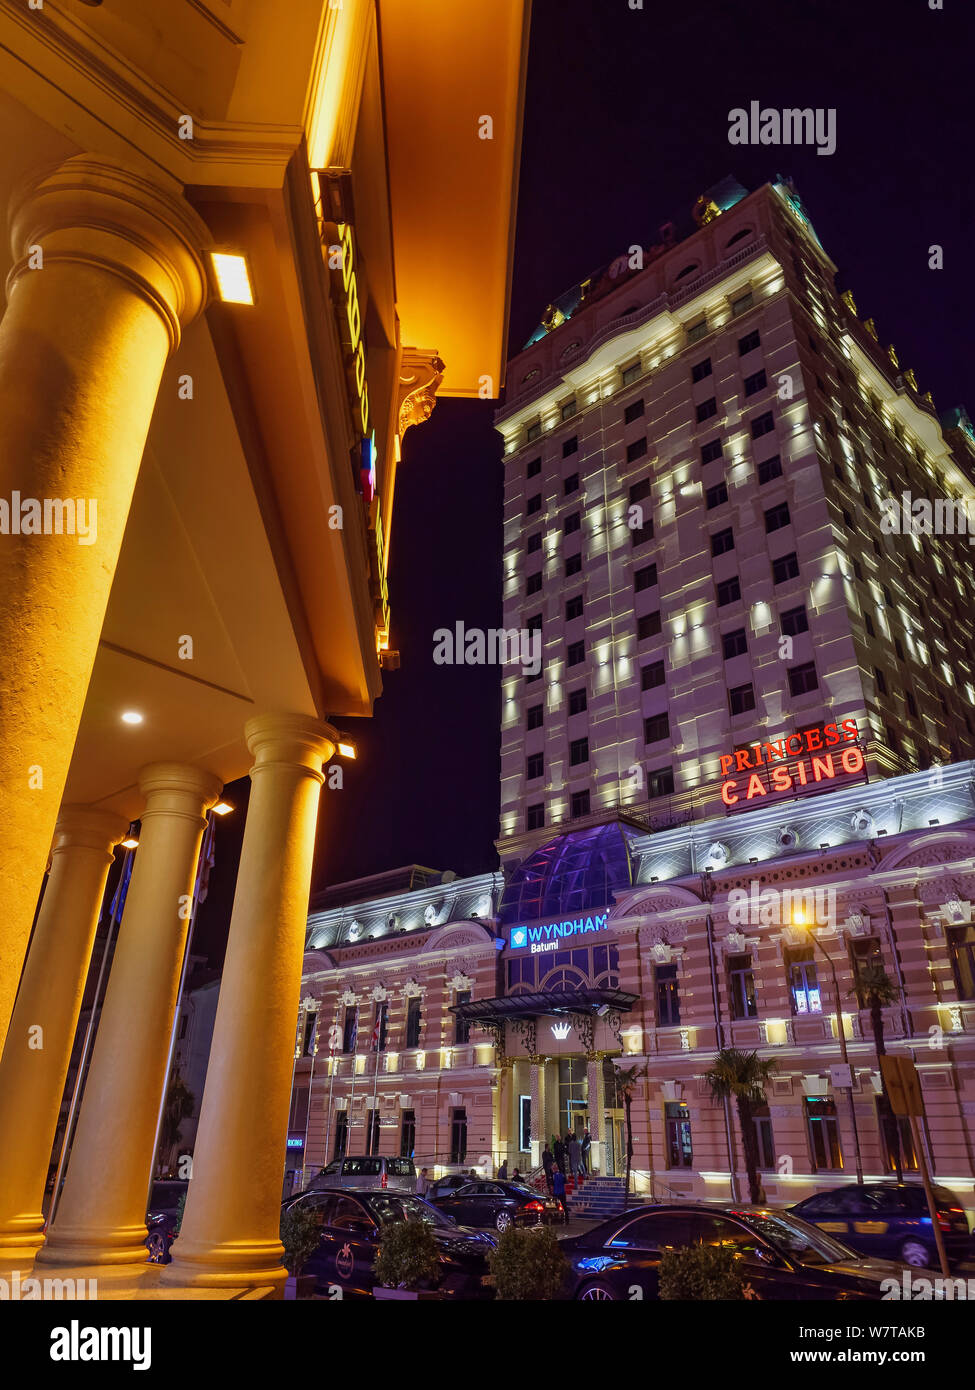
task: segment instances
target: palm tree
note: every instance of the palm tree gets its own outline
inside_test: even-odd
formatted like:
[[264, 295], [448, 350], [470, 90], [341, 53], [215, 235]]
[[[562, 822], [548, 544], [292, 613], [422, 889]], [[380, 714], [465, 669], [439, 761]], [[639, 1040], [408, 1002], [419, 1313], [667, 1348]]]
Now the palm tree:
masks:
[[617, 1094], [622, 1097], [625, 1115], [626, 1145], [626, 1157], [624, 1195], [624, 1211], [628, 1206], [630, 1183], [631, 1163], [633, 1152], [632, 1118], [631, 1111], [633, 1098], [639, 1082], [647, 1073], [647, 1068], [635, 1065], [627, 1069], [617, 1069], [616, 1074], [616, 1082]]
[[881, 963], [875, 961], [863, 965], [856, 973], [854, 991], [860, 1006], [868, 1010], [882, 1082], [880, 1105], [882, 1129], [888, 1151], [893, 1154], [898, 1182], [902, 1180], [902, 1164], [899, 1128], [888, 1095], [880, 1060], [886, 1053], [884, 1033], [883, 1009], [898, 1000], [900, 996], [898, 988], [887, 975]]
[[713, 1101], [718, 1102], [733, 1096], [737, 1107], [751, 1202], [756, 1203], [762, 1200], [758, 1166], [758, 1150], [754, 1116], [755, 1107], [765, 1103], [765, 1085], [777, 1068], [773, 1059], [761, 1059], [755, 1051], [748, 1053], [735, 1048], [723, 1048], [717, 1055], [712, 1068], [703, 1075]]

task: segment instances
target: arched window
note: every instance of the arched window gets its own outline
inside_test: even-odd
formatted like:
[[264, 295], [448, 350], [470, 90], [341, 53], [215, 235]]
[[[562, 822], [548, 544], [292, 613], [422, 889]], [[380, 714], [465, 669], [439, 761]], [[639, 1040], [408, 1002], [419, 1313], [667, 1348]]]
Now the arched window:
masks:
[[680, 281], [699, 269], [699, 263], [694, 262], [686, 266], [679, 272], [675, 278], [675, 281]]
[[753, 228], [744, 228], [735, 233], [728, 241], [725, 246], [726, 250], [753, 234]]

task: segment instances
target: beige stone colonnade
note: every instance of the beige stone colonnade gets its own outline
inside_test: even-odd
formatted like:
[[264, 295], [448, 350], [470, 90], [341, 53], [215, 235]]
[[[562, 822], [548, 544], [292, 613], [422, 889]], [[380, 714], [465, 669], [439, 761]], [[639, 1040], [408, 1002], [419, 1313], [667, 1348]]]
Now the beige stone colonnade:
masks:
[[4, 686], [0, 709], [0, 869], [6, 890], [0, 929], [0, 1049], [6, 1035], [139, 469], [163, 369], [185, 326], [200, 312], [208, 295], [203, 253], [210, 234], [174, 184], [168, 189], [113, 161], [78, 154], [30, 183], [13, 201], [10, 229], [15, 262], [7, 283], [8, 304], [0, 322], [0, 499], [85, 500], [93, 543], [80, 544], [77, 535], [6, 534], [0, 545], [0, 645], [4, 658]]

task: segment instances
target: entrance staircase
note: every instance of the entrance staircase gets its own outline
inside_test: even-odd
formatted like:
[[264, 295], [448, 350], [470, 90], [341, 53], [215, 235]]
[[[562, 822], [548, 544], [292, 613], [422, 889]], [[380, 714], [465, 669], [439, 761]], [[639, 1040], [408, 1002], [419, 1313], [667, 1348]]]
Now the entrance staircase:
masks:
[[622, 1177], [590, 1176], [577, 1186], [570, 1198], [572, 1216], [600, 1219], [614, 1215], [622, 1211], [624, 1203], [624, 1181]]

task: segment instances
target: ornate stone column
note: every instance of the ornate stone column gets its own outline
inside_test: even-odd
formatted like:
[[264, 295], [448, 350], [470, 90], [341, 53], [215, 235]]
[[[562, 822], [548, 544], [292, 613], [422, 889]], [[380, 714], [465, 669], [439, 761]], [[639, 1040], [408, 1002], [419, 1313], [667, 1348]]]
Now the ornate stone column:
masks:
[[102, 900], [115, 846], [128, 827], [120, 817], [88, 806], [63, 807], [57, 821], [50, 871], [0, 1065], [0, 1261], [6, 1269], [29, 1264], [43, 1239], [42, 1205], [53, 1141]]
[[337, 736], [331, 727], [307, 716], [282, 714], [254, 718], [246, 727], [247, 744], [256, 758], [221, 988], [195, 1150], [193, 1171], [180, 1235], [173, 1247], [173, 1262], [162, 1271], [164, 1283], [221, 1286], [281, 1286], [286, 1278], [279, 1235], [281, 1189], [285, 1162], [295, 1018], [298, 1006], [312, 864], [323, 765], [334, 753]]
[[587, 1057], [587, 1099], [589, 1119], [589, 1127], [592, 1143], [589, 1158], [590, 1172], [603, 1172], [603, 1133], [605, 1105], [602, 1058], [590, 1053]]
[[8, 1026], [150, 420], [166, 359], [179, 343], [180, 329], [200, 311], [207, 293], [201, 250], [208, 238], [206, 227], [180, 195], [112, 162], [79, 154], [19, 192], [10, 211], [14, 265], [7, 282], [8, 305], [0, 323], [0, 512], [6, 523], [0, 532], [0, 653], [0, 862], [4, 885], [4, 910], [0, 922], [0, 1049]]
[[222, 783], [210, 773], [186, 764], [154, 764], [142, 770], [138, 783], [147, 804], [142, 814], [140, 840], [106, 992], [61, 1201], [46, 1242], [36, 1257], [40, 1263], [144, 1263], [145, 1215], [159, 1108], [166, 1080], [168, 1052], [206, 810], [217, 801]]

